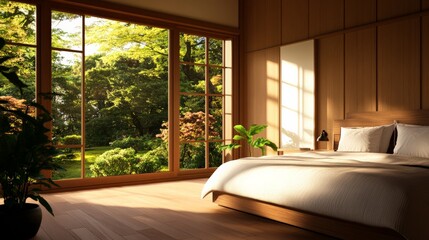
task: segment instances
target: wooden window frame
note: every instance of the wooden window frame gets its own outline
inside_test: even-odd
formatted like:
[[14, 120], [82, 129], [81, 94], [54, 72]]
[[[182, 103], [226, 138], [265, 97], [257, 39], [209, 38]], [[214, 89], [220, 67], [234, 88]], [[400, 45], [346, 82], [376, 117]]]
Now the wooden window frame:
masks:
[[[46, 191], [63, 191], [134, 184], [190, 179], [195, 178], [208, 177], [214, 172], [215, 168], [209, 168], [208, 158], [206, 156], [206, 168], [200, 169], [181, 171], [180, 166], [178, 137], [179, 133], [178, 128], [173, 126], [178, 122], [178, 111], [180, 86], [177, 80], [180, 75], [179, 51], [179, 33], [184, 32], [219, 39], [232, 41], [232, 77], [233, 81], [232, 92], [232, 118], [235, 125], [238, 121], [238, 87], [239, 69], [238, 64], [239, 46], [238, 42], [240, 29], [211, 23], [135, 8], [113, 3], [106, 4], [98, 1], [91, 2], [80, 0], [67, 1], [59, 0], [14, 0], [14, 1], [35, 5], [37, 10], [37, 39], [36, 94], [37, 100], [49, 110], [53, 110], [50, 100], [42, 98], [40, 93], [51, 92], [52, 67], [51, 58], [51, 53], [53, 49], [51, 45], [51, 11], [61, 11], [74, 14], [87, 15], [115, 20], [124, 21], [168, 29], [170, 34], [169, 39], [169, 113], [170, 130], [173, 133], [169, 135], [169, 149], [169, 173], [150, 173], [135, 175], [113, 176], [94, 178], [85, 178], [61, 180], [56, 181], [62, 187]], [[85, 145], [83, 139], [81, 148]]]

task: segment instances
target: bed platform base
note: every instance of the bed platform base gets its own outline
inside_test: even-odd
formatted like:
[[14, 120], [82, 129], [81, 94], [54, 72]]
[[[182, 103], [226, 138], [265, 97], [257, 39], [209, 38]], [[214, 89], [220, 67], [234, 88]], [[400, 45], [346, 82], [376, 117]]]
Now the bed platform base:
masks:
[[361, 239], [372, 240], [377, 240], [381, 239], [386, 240], [403, 240], [405, 239], [398, 233], [391, 229], [370, 226], [336, 219], [315, 214], [307, 213], [290, 209], [280, 206], [260, 201], [221, 192], [213, 192], [213, 202], [214, 202], [221, 206], [248, 213], [260, 216], [298, 227], [327, 235], [342, 239], [361, 240]]

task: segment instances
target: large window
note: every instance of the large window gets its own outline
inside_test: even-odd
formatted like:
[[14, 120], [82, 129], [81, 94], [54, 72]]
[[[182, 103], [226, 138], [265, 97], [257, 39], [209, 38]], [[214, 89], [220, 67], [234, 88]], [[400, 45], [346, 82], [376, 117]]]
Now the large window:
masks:
[[226, 41], [214, 38], [207, 37], [183, 33], [180, 36], [180, 117], [179, 121], [180, 131], [180, 169], [189, 169], [213, 167], [217, 167], [222, 163], [223, 157], [219, 147], [223, 144], [225, 125], [231, 126], [231, 118], [225, 117], [231, 114], [231, 63], [231, 41]]
[[[124, 20], [103, 18], [103, 11], [99, 9], [93, 15], [67, 10], [66, 3], [58, 3], [51, 5], [51, 1], [41, 1], [40, 5], [47, 4], [42, 13], [51, 15], [36, 18], [37, 6], [11, 1], [1, 1], [0, 33], [8, 42], [6, 50], [17, 57], [20, 77], [29, 85], [24, 95], [25, 99], [35, 99], [35, 89], [50, 89], [54, 94], [51, 100], [44, 102], [51, 111], [54, 119], [52, 125], [52, 139], [60, 153], [56, 158], [63, 169], [53, 171], [54, 180], [65, 180], [111, 176], [149, 174], [177, 176], [184, 170], [193, 170], [210, 172], [225, 161], [225, 154], [219, 147], [231, 139], [232, 127], [232, 37], [217, 34], [209, 31], [188, 33], [169, 24], [157, 26], [152, 20], [149, 24], [122, 16]], [[0, 84], [1, 96], [13, 94], [14, 88], [5, 84]], [[35, 73], [41, 70], [52, 77], [48, 78]], [[42, 29], [42, 26], [51, 26], [51, 29]], [[44, 57], [36, 57], [36, 53], [41, 53]], [[51, 36], [48, 40], [46, 36], [49, 30]], [[45, 34], [35, 34], [42, 30]], [[0, 77], [0, 83], [6, 80]]]
[[109, 176], [148, 173], [168, 170], [168, 144], [159, 137], [161, 127], [168, 121], [168, 30], [131, 23], [75, 14], [52, 11], [52, 57], [53, 75], [52, 82], [53, 90], [56, 94], [52, 107], [55, 121], [53, 131], [54, 140], [62, 152], [57, 158], [65, 169], [54, 173], [54, 179]]

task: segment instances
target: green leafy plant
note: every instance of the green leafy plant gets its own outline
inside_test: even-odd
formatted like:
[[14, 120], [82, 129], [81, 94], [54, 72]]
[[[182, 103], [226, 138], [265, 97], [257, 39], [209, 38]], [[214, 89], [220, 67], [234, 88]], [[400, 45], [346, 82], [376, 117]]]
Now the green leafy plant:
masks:
[[[267, 146], [277, 152], [277, 145], [269, 140], [265, 138], [261, 137], [256, 138], [254, 137], [268, 127], [265, 125], [261, 125], [255, 124], [250, 126], [248, 130], [242, 125], [234, 125], [234, 129], [238, 134], [233, 137], [233, 140], [237, 141], [246, 140], [248, 147], [249, 156], [252, 156], [252, 147], [262, 150], [262, 155], [266, 155], [266, 148]], [[222, 145], [221, 148], [222, 150], [229, 149], [236, 149], [242, 146], [242, 145], [234, 142], [227, 145]]]
[[[44, 126], [52, 119], [48, 111], [41, 105], [34, 102], [27, 102], [22, 99], [18, 99], [11, 96], [0, 96], [0, 182], [2, 191], [0, 194], [4, 199], [4, 207], [12, 211], [15, 210], [23, 209], [28, 198], [38, 201], [53, 215], [52, 209], [48, 202], [39, 194], [42, 186], [47, 187], [58, 186], [49, 178], [42, 176], [41, 171], [47, 169], [55, 169], [59, 167], [52, 158], [57, 153], [47, 134], [50, 130]], [[16, 73], [16, 68], [5, 65], [6, 61], [12, 58], [11, 56], [0, 56], [0, 72], [8, 81], [19, 89], [22, 98], [23, 88], [28, 86], [21, 81]], [[3, 49], [6, 43], [4, 39], [0, 37], [0, 49]]]
[[161, 165], [153, 159], [148, 155], [142, 157], [136, 154], [133, 148], [120, 149], [122, 148], [114, 148], [116, 149], [109, 150], [97, 157], [93, 165], [90, 166], [90, 169], [95, 177], [104, 176], [113, 176], [120, 175], [137, 174], [155, 172], [161, 169]]

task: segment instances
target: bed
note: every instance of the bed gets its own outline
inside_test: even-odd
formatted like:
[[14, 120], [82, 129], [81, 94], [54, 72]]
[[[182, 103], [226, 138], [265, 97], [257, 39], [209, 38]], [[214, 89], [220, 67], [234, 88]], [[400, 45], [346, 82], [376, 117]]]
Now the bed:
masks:
[[[429, 239], [429, 181], [429, 126], [429, 111], [404, 111], [402, 112], [349, 114], [345, 120], [335, 121], [333, 133], [334, 139], [333, 147], [338, 151], [315, 151], [257, 158], [244, 158], [228, 162], [219, 167], [206, 183], [202, 191], [202, 198], [212, 193], [214, 202], [222, 206], [262, 216], [303, 228], [343, 239]], [[391, 134], [382, 135], [383, 131]]]

